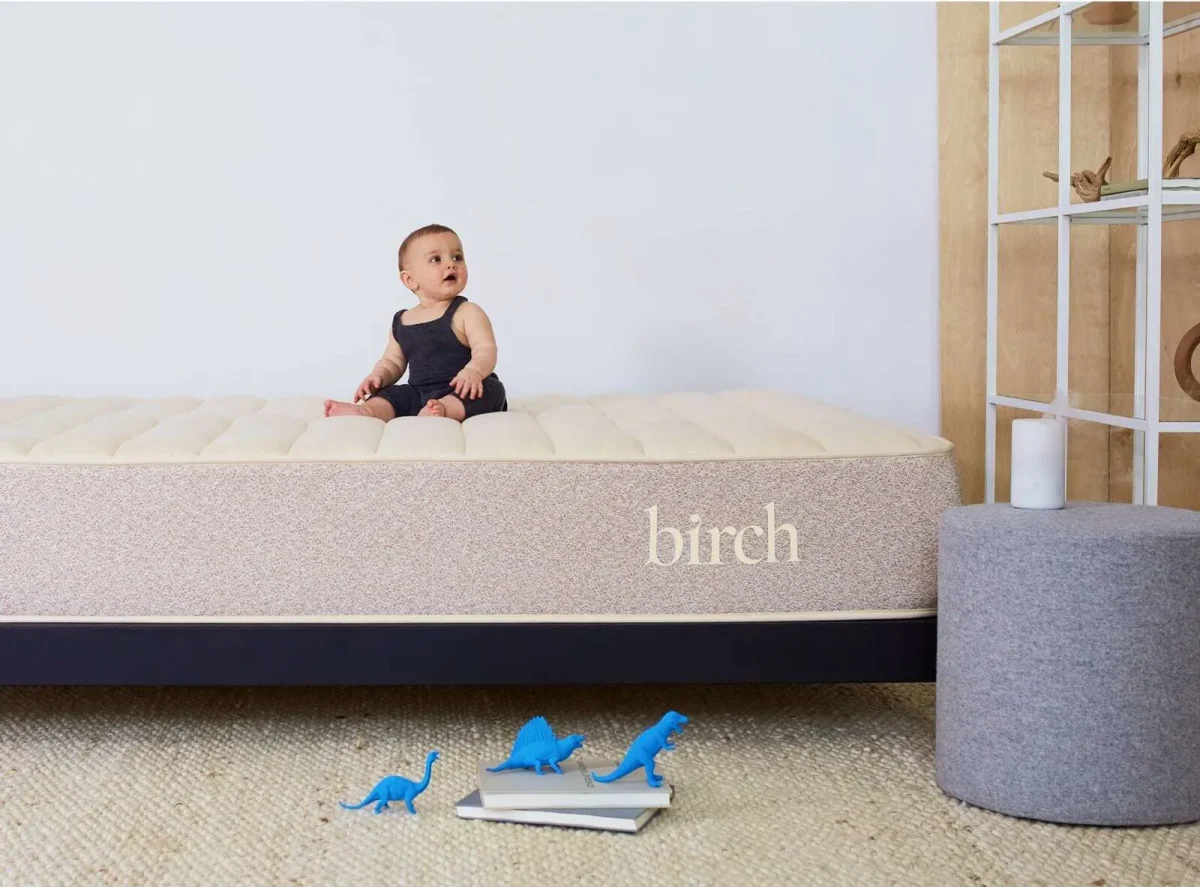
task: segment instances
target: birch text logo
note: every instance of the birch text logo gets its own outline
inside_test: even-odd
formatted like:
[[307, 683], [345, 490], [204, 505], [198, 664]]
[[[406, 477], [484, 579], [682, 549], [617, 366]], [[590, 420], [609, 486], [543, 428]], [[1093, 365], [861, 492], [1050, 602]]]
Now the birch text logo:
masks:
[[[789, 562], [798, 562], [798, 540], [796, 528], [790, 523], [777, 524], [775, 502], [765, 504], [766, 526], [751, 525], [740, 528], [715, 526], [703, 531], [701, 515], [690, 514], [691, 527], [685, 531], [669, 526], [659, 526], [658, 505], [644, 509], [649, 517], [649, 554], [646, 565], [671, 566], [681, 561], [687, 565], [721, 565], [728, 562], [721, 558], [730, 554], [740, 563], [750, 565], [764, 562], [777, 563], [782, 553]], [[664, 546], [662, 554], [671, 553], [668, 560], [660, 556], [660, 544]], [[701, 543], [702, 531], [707, 537], [706, 546]], [[747, 534], [754, 536], [753, 540], [747, 540]], [[702, 561], [702, 553], [707, 555]]]

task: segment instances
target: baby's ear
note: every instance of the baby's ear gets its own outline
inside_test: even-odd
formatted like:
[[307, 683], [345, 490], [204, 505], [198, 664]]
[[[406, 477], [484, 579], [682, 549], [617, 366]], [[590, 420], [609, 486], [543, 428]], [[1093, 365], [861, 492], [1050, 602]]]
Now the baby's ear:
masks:
[[407, 270], [401, 270], [399, 273], [400, 280], [406, 287], [415, 293], [418, 287], [418, 285], [411, 275]]

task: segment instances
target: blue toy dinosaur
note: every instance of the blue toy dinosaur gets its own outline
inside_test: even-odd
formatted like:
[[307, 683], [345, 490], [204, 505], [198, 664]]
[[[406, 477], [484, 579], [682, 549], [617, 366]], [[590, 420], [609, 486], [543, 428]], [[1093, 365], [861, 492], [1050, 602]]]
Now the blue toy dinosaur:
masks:
[[585, 735], [573, 734], [561, 739], [557, 739], [547, 720], [541, 715], [527, 722], [518, 733], [508, 759], [495, 767], [487, 768], [489, 772], [499, 772], [504, 770], [534, 768], [538, 775], [543, 775], [543, 766], [547, 766], [559, 774], [564, 773], [559, 764], [585, 743]]
[[409, 813], [416, 814], [413, 804], [414, 798], [426, 789], [430, 780], [432, 765], [441, 755], [435, 750], [427, 755], [423, 779], [418, 783], [398, 775], [389, 775], [380, 780], [362, 802], [356, 805], [349, 805], [339, 802], [343, 809], [357, 810], [373, 802], [377, 803], [374, 810], [377, 815], [389, 807], [389, 803], [403, 801]]
[[654, 788], [662, 785], [663, 777], [654, 772], [655, 756], [662, 750], [674, 750], [675, 745], [668, 740], [673, 732], [682, 734], [682, 726], [689, 722], [687, 717], [675, 711], [669, 711], [653, 726], [647, 729], [634, 739], [619, 766], [608, 775], [593, 774], [595, 781], [605, 783], [612, 782], [634, 771], [639, 767], [644, 767], [647, 783]]

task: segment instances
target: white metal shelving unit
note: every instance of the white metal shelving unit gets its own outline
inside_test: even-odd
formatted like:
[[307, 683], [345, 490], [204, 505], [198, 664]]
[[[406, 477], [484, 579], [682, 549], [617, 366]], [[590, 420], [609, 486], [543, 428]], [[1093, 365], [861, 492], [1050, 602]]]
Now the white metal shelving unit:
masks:
[[[1163, 2], [1138, 2], [1137, 30], [1090, 32], [1074, 28], [1074, 16], [1090, 3], [1071, 2], [1002, 32], [999, 1], [990, 4], [990, 34], [988, 107], [988, 199], [986, 477], [986, 502], [995, 502], [997, 408], [1003, 405], [1059, 418], [1065, 436], [1067, 419], [1075, 419], [1131, 429], [1134, 433], [1133, 502], [1140, 504], [1157, 505], [1159, 436], [1163, 433], [1200, 432], [1200, 422], [1160, 422], [1161, 299], [1162, 225], [1165, 221], [1200, 218], [1200, 198], [1191, 193], [1163, 193], [1163, 39], [1200, 26], [1200, 14], [1165, 24]], [[1074, 408], [1069, 404], [1070, 230], [1075, 224], [1134, 224], [1138, 225], [1133, 417]], [[1071, 48], [1077, 45], [1136, 45], [1138, 49], [1138, 178], [1148, 179], [1147, 195], [1082, 204], [1071, 204]], [[1000, 226], [1014, 224], [1057, 225], [1057, 302], [1056, 393], [1049, 403], [1004, 396], [997, 389], [998, 248]], [[1057, 207], [1023, 212], [999, 214], [999, 103], [1001, 46], [1052, 45], [1059, 46], [1059, 134]]]

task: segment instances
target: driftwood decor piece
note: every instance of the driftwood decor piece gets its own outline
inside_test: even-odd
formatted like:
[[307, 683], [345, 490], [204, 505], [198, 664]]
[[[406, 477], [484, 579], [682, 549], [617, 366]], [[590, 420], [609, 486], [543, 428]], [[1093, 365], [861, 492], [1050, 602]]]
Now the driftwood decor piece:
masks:
[[1194, 354], [1200, 344], [1200, 323], [1190, 329], [1182, 338], [1174, 356], [1174, 369], [1176, 380], [1184, 392], [1195, 401], [1200, 402], [1200, 383], [1193, 372], [1191, 367]]
[[[1086, 170], [1071, 175], [1070, 184], [1084, 202], [1098, 202], [1101, 197], [1101, 187], [1110, 183], [1105, 179], [1112, 160], [1110, 155], [1096, 172]], [[1043, 172], [1044, 176], [1055, 182], [1059, 181], [1058, 174], [1050, 172]]]
[[1164, 163], [1163, 172], [1163, 178], [1179, 178], [1181, 163], [1192, 155], [1200, 144], [1200, 128], [1199, 130], [1183, 134], [1177, 143], [1168, 155]]

